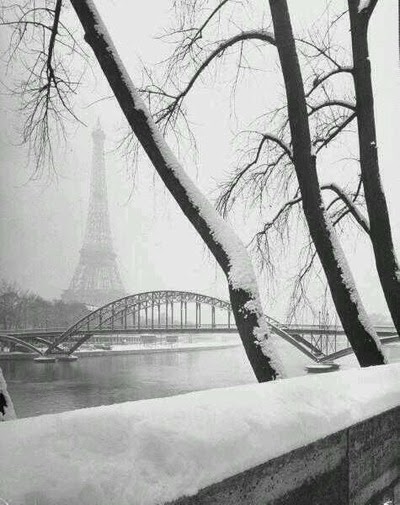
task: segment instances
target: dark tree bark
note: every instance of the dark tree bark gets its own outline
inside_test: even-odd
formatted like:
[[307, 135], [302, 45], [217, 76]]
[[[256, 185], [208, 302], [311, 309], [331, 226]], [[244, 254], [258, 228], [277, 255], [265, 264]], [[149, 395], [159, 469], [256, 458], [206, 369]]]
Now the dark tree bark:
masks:
[[[128, 122], [162, 180], [181, 209], [208, 247], [228, 279], [230, 296], [233, 311], [240, 336], [249, 360], [259, 383], [275, 379], [279, 374], [274, 361], [263, 348], [265, 344], [256, 341], [255, 332], [262, 327], [262, 313], [258, 310], [254, 310], [254, 303], [258, 303], [253, 292], [236, 285], [231, 277], [231, 259], [225, 246], [217, 239], [210, 223], [202, 214], [189, 194], [187, 189], [177, 174], [170, 156], [161, 145], [163, 140], [140, 100], [114, 48], [110, 37], [99, 28], [102, 24], [99, 16], [92, 2], [84, 0], [70, 0], [83, 27], [85, 34], [85, 39], [92, 49]], [[231, 238], [238, 240], [232, 231]]]
[[361, 173], [370, 225], [370, 237], [373, 248], [377, 270], [388, 307], [394, 324], [400, 336], [400, 278], [399, 267], [394, 250], [390, 221], [386, 199], [381, 182], [377, 146], [374, 110], [374, 100], [371, 77], [371, 66], [369, 58], [368, 41], [368, 29], [369, 21], [378, 0], [371, 0], [370, 4], [359, 12], [359, 0], [348, 0], [353, 58], [353, 77], [355, 88]]
[[384, 364], [384, 358], [380, 350], [374, 330], [368, 326], [363, 308], [358, 300], [343, 258], [332, 227], [325, 214], [316, 167], [316, 157], [312, 154], [310, 133], [303, 82], [295, 45], [288, 8], [286, 0], [269, 0], [275, 35], [286, 91], [288, 113], [293, 147], [293, 160], [302, 198], [302, 203], [311, 236], [327, 278], [334, 303], [345, 332], [361, 366]]
[[7, 390], [7, 385], [0, 367], [0, 422], [9, 420], [16, 419], [14, 407], [11, 399], [9, 394]]

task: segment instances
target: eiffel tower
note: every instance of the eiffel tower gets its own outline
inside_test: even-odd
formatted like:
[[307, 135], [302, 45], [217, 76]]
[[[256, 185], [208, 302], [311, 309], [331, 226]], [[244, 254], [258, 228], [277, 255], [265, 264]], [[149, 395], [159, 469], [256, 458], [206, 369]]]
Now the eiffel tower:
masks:
[[62, 295], [63, 301], [76, 301], [84, 303], [89, 306], [98, 307], [124, 296], [125, 294], [119, 273], [115, 254], [113, 249], [109, 219], [105, 170], [104, 151], [105, 134], [98, 123], [92, 134], [93, 142], [93, 152], [89, 207], [84, 240], [80, 253], [80, 257], [69, 287]]

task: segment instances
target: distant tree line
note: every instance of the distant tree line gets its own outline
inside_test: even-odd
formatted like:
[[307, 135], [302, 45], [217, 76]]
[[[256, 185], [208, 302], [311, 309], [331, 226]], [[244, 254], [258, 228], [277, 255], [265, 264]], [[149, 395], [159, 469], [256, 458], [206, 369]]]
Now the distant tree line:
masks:
[[38, 295], [29, 291], [24, 290], [15, 283], [2, 280], [0, 283], [0, 328], [3, 330], [33, 328], [44, 328], [67, 327], [83, 316], [90, 312], [83, 303], [75, 302], [65, 302], [61, 300], [46, 300]]

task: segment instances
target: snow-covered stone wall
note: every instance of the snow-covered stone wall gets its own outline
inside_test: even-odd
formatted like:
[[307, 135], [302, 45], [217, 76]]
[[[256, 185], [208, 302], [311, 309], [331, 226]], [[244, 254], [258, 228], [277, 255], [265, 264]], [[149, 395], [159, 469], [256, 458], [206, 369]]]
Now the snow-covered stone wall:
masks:
[[[168, 398], [127, 403], [0, 423], [0, 498], [11, 504], [72, 505], [151, 505], [172, 502], [191, 504], [240, 504], [283, 503], [301, 505], [344, 503], [363, 504], [380, 491], [393, 493], [393, 485], [400, 476], [400, 365], [396, 364], [245, 386], [192, 393]], [[278, 501], [285, 497], [295, 497], [296, 501]], [[325, 489], [329, 491], [327, 500], [320, 493]]]

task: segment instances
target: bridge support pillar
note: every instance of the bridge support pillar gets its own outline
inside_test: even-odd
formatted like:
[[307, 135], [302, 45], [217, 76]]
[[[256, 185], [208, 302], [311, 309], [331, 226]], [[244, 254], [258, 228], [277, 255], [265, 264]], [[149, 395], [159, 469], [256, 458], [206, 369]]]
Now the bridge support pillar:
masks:
[[151, 298], [151, 325], [152, 331], [154, 328], [154, 293], [152, 293]]
[[180, 327], [183, 328], [183, 301], [181, 301], [180, 304]]

